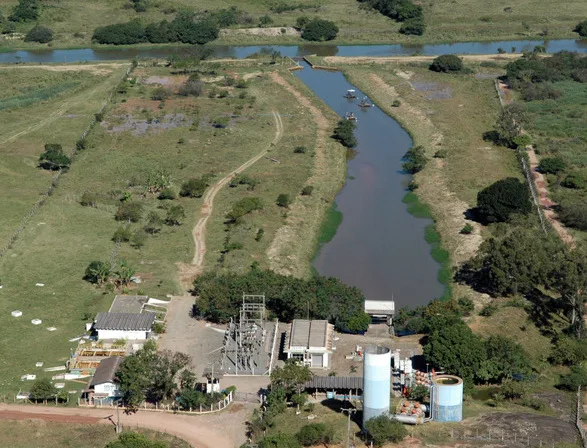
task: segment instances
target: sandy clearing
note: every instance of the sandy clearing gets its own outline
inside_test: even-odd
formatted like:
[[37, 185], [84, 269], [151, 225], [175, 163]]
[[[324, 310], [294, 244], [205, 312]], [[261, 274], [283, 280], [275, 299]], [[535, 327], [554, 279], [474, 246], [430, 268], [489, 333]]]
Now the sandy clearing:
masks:
[[302, 34], [299, 31], [292, 27], [268, 27], [266, 28], [254, 28], [232, 29], [224, 29], [220, 30], [220, 37], [256, 36], [270, 37], [283, 36], [294, 36], [298, 37]]
[[96, 75], [105, 75], [109, 74], [114, 70], [120, 67], [129, 65], [127, 63], [106, 63], [102, 64], [87, 64], [83, 65], [79, 64], [69, 65], [24, 65], [18, 64], [14, 65], [4, 65], [0, 66], [0, 69], [40, 69], [57, 72], [76, 71], [88, 71]]
[[[180, 414], [170, 414], [159, 412], [140, 411], [134, 414], [128, 415], [120, 413], [121, 423], [128, 428], [141, 427], [174, 435], [186, 441], [196, 448], [231, 448], [235, 446], [235, 441], [213, 421], [215, 416], [218, 421], [220, 416], [229, 416], [231, 420], [235, 417], [227, 413], [215, 414], [208, 416], [192, 416]], [[43, 406], [12, 405], [0, 404], [0, 419], [18, 420], [29, 419], [38, 419], [57, 422], [92, 424], [96, 423], [112, 425], [116, 416], [112, 409], [78, 408], [66, 408]]]
[[[436, 56], [399, 56], [379, 57], [361, 56], [355, 57], [333, 56], [328, 56], [323, 58], [324, 62], [335, 64], [364, 64], [368, 63], [383, 64], [397, 62], [395, 63], [423, 62], [430, 62], [435, 59]], [[517, 59], [524, 55], [520, 54], [515, 54], [474, 55], [458, 55], [466, 62], [481, 62], [485, 61], [506, 62]]]

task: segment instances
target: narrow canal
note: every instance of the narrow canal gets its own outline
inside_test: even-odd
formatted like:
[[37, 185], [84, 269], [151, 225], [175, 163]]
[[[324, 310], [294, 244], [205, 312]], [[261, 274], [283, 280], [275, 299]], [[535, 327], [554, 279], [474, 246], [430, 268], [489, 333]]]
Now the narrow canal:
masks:
[[[348, 163], [347, 183], [336, 198], [337, 210], [342, 213], [343, 219], [333, 239], [322, 247], [313, 263], [319, 274], [340, 278], [346, 283], [360, 288], [369, 299], [394, 297], [397, 306], [416, 306], [425, 304], [443, 294], [443, 287], [437, 280], [439, 266], [430, 256], [430, 246], [424, 241], [424, 228], [432, 221], [428, 219], [419, 219], [409, 214], [402, 200], [406, 193], [410, 177], [401, 171], [401, 158], [412, 145], [411, 137], [396, 122], [377, 107], [372, 107], [362, 110], [358, 105], [364, 94], [351, 85], [341, 73], [311, 69], [306, 63], [304, 69], [294, 73], [331, 108], [341, 116], [351, 111], [358, 117], [356, 135], [359, 143], [356, 149], [356, 154]], [[348, 100], [343, 96], [349, 88], [356, 90], [357, 100]]]

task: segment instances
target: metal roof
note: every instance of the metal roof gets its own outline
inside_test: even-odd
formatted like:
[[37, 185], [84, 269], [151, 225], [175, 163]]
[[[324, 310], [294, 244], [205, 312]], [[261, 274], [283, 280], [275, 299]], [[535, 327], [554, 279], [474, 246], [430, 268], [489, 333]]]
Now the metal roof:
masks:
[[304, 385], [308, 389], [363, 389], [363, 377], [352, 377], [330, 376], [320, 376], [314, 375], [311, 380]]
[[149, 331], [151, 329], [156, 317], [155, 313], [146, 312], [138, 314], [136, 313], [120, 313], [102, 312], [97, 315], [94, 326], [95, 330], [115, 330], [138, 331]]
[[143, 305], [148, 302], [148, 296], [134, 295], [116, 295], [108, 312], [115, 313], [139, 313], [142, 311]]
[[292, 347], [317, 348], [325, 348], [329, 350], [331, 349], [331, 342], [333, 330], [333, 326], [326, 320], [318, 320], [294, 319], [290, 327], [290, 331], [288, 347], [290, 350]]
[[393, 315], [395, 310], [395, 304], [394, 300], [390, 299], [385, 299], [383, 300], [365, 300], [364, 308], [366, 313], [371, 314], [382, 314]]
[[113, 382], [114, 378], [119, 366], [124, 358], [122, 357], [110, 357], [102, 360], [97, 368], [93, 377], [90, 383], [90, 387], [93, 386], [109, 382]]

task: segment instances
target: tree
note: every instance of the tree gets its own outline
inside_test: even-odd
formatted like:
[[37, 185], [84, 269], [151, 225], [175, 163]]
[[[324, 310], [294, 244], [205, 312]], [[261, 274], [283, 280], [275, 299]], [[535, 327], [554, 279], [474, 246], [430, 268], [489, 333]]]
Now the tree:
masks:
[[32, 400], [45, 400], [54, 399], [58, 391], [48, 378], [41, 378], [35, 380], [31, 387], [30, 391], [29, 396]]
[[565, 389], [575, 391], [580, 387], [587, 387], [587, 372], [582, 365], [575, 365], [571, 367], [571, 372], [568, 374], [561, 377], [560, 386]]
[[263, 210], [263, 203], [261, 199], [257, 197], [251, 197], [249, 198], [244, 198], [237, 201], [233, 206], [231, 210], [227, 213], [226, 218], [229, 222], [234, 223], [238, 222], [241, 218], [250, 213], [256, 210]]
[[273, 23], [273, 19], [268, 15], [264, 15], [259, 18], [259, 27], [266, 27]]
[[457, 72], [462, 70], [463, 66], [462, 59], [455, 55], [448, 54], [446, 55], [442, 55], [435, 58], [429, 67], [430, 70], [438, 72]]
[[357, 125], [351, 120], [342, 119], [338, 123], [334, 130], [333, 134], [333, 138], [337, 140], [344, 146], [350, 148], [357, 146], [357, 141], [354, 135], [354, 131]]
[[526, 183], [514, 178], [506, 178], [496, 182], [479, 192], [477, 198], [478, 211], [482, 218], [489, 223], [496, 222], [504, 222], [508, 220], [512, 214], [527, 214], [531, 212], [532, 208], [529, 189]]
[[428, 340], [423, 349], [426, 360], [436, 368], [451, 374], [457, 375], [469, 382], [473, 382], [483, 362], [487, 359], [485, 346], [482, 339], [473, 333], [469, 327], [461, 322], [461, 323], [437, 329], [428, 337]]
[[310, 381], [313, 375], [308, 366], [302, 364], [290, 358], [285, 364], [284, 367], [276, 367], [271, 374], [271, 384], [274, 385], [281, 386], [291, 392], [295, 391], [298, 395], [304, 390], [304, 384]]
[[311, 196], [313, 191], [314, 187], [310, 185], [307, 185], [306, 187], [305, 185], [301, 191], [301, 195], [304, 196]]
[[191, 79], [186, 80], [184, 84], [178, 88], [178, 94], [184, 96], [193, 96], [198, 97], [203, 93], [204, 85], [202, 82], [197, 79], [193, 79], [189, 78]]
[[404, 156], [403, 159], [402, 167], [404, 171], [410, 174], [414, 174], [420, 171], [426, 166], [427, 160], [423, 146], [417, 146], [409, 149]]
[[24, 22], [37, 20], [39, 18], [41, 6], [39, 0], [19, 0], [18, 5], [15, 6], [9, 19], [10, 21], [15, 22]]
[[146, 223], [143, 229], [146, 233], [153, 235], [160, 232], [162, 228], [163, 224], [163, 220], [159, 214], [154, 211], [150, 211], [147, 217]]
[[262, 439], [258, 444], [258, 448], [299, 448], [300, 444], [295, 436], [290, 434], [278, 433], [277, 435], [267, 436]]
[[411, 35], [423, 35], [425, 30], [426, 26], [422, 18], [415, 18], [406, 21], [402, 24], [399, 30], [400, 34]]
[[173, 205], [168, 209], [167, 214], [165, 221], [167, 225], [173, 226], [177, 226], [181, 225], [182, 221], [185, 217], [185, 212], [184, 208], [180, 205]]
[[147, 435], [142, 434], [134, 432], [124, 432], [119, 435], [118, 439], [112, 442], [109, 442], [106, 446], [106, 448], [168, 448], [168, 445], [166, 443], [149, 439]]
[[419, 402], [424, 402], [429, 400], [429, 388], [423, 385], [419, 384], [410, 388], [408, 391], [408, 395], [409, 399]]
[[329, 444], [332, 440], [332, 435], [330, 429], [323, 423], [313, 423], [311, 424], [305, 425], [296, 433], [296, 437], [300, 443], [304, 446], [312, 446], [322, 444]]
[[165, 400], [169, 400], [173, 399], [174, 395], [178, 388], [176, 381], [177, 374], [191, 363], [191, 358], [186, 354], [179, 352], [173, 352], [168, 349], [158, 352], [154, 360], [154, 364], [153, 368], [156, 373], [153, 377], [151, 385], [146, 397], [148, 401], [156, 403]]
[[136, 19], [129, 22], [114, 24], [96, 28], [91, 39], [100, 44], [123, 45], [134, 44], [148, 41], [147, 40], [145, 29], [139, 20]]
[[113, 273], [116, 275], [117, 283], [122, 286], [126, 286], [130, 283], [131, 279], [135, 274], [136, 270], [132, 267], [124, 260], [120, 260], [118, 269]]
[[101, 284], [107, 281], [111, 275], [110, 264], [105, 262], [99, 261], [92, 261], [86, 269], [84, 279], [91, 283]]
[[385, 415], [381, 415], [365, 422], [365, 428], [368, 434], [368, 439], [372, 440], [375, 446], [381, 446], [387, 442], [397, 443], [402, 441], [407, 435], [407, 431], [404, 426], [400, 422]]
[[540, 172], [547, 174], [556, 174], [566, 169], [566, 164], [561, 158], [557, 157], [553, 157], [551, 158], [545, 158], [540, 161], [538, 168]]
[[39, 166], [44, 169], [54, 171], [67, 169], [71, 163], [71, 159], [64, 154], [61, 144], [44, 144], [45, 151], [40, 155], [39, 162]]
[[155, 363], [156, 353], [156, 346], [154, 341], [147, 341], [142, 348], [135, 353], [125, 358], [120, 365], [116, 375], [116, 381], [123, 396], [124, 403], [132, 407], [137, 407], [146, 399], [146, 395], [150, 387], [153, 375], [158, 373], [152, 369]]
[[301, 35], [303, 39], [311, 41], [326, 41], [333, 40], [337, 35], [339, 28], [332, 22], [327, 20], [319, 19], [314, 19], [305, 24]]
[[166, 88], [162, 86], [155, 88], [151, 95], [151, 99], [155, 101], [162, 101], [166, 99], [171, 95], [171, 91], [167, 88]]
[[371, 323], [370, 315], [364, 312], [360, 311], [350, 316], [345, 329], [351, 332], [358, 333], [366, 331]]
[[582, 37], [587, 37], [587, 20], [585, 20], [577, 24], [573, 31], [577, 33]]
[[511, 378], [517, 374], [525, 375], [531, 373], [531, 364], [527, 355], [521, 345], [503, 336], [491, 336], [485, 341], [485, 345], [487, 353], [487, 361], [490, 365], [484, 367], [490, 369], [492, 373], [490, 377], [493, 381], [499, 382], [507, 378]]
[[31, 29], [26, 35], [24, 39], [25, 42], [30, 42], [47, 43], [53, 40], [53, 31], [49, 28], [37, 25]]
[[549, 361], [555, 365], [575, 365], [587, 360], [587, 342], [583, 339], [579, 340], [568, 336], [560, 336], [556, 341], [550, 355]]
[[288, 208], [289, 208], [290, 204], [291, 204], [291, 200], [288, 194], [279, 194], [278, 199], [277, 197], [276, 203], [279, 207]]
[[118, 221], [126, 221], [135, 223], [141, 221], [143, 214], [143, 205], [138, 202], [124, 202], [119, 205], [115, 214], [115, 219]]
[[514, 142], [515, 138], [520, 135], [522, 126], [526, 119], [526, 109], [524, 105], [518, 102], [514, 102], [504, 107], [501, 111], [495, 126], [502, 143], [511, 147], [517, 147]]
[[120, 226], [115, 232], [112, 238], [112, 241], [117, 242], [129, 242], [132, 236], [132, 233], [129, 225], [126, 226]]
[[137, 249], [141, 249], [145, 244], [147, 236], [145, 231], [141, 229], [137, 229], [132, 235], [130, 242], [131, 246]]
[[198, 198], [202, 197], [203, 194], [208, 186], [208, 183], [202, 178], [192, 178], [182, 184], [180, 192], [180, 195], [184, 197]]

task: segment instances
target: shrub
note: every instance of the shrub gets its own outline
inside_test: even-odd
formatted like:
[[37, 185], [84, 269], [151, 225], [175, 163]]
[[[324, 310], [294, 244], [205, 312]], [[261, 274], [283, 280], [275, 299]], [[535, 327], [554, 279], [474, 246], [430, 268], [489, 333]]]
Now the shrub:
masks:
[[414, 174], [422, 170], [425, 166], [427, 162], [424, 152], [424, 148], [421, 146], [417, 146], [409, 149], [404, 156], [403, 159], [402, 167], [404, 171], [410, 174]]
[[304, 196], [308, 196], [312, 195], [312, 194], [314, 187], [309, 185], [306, 186], [302, 188], [301, 194]]
[[152, 327], [153, 332], [156, 334], [161, 334], [165, 333], [165, 326], [163, 323], [159, 322], [155, 322]]
[[277, 198], [276, 203], [279, 207], [288, 208], [291, 203], [291, 199], [290, 199], [289, 195], [285, 194], [279, 194], [279, 196]]
[[403, 23], [398, 31], [402, 34], [409, 35], [423, 35], [425, 30], [425, 24], [423, 20], [424, 19], [417, 18], [408, 20]]
[[123, 221], [138, 222], [142, 219], [143, 211], [143, 204], [136, 202], [124, 202], [118, 206], [118, 208], [115, 214], [115, 219], [118, 221]]
[[339, 28], [332, 22], [327, 20], [319, 19], [313, 19], [304, 26], [302, 33], [302, 38], [306, 40], [313, 41], [326, 41], [333, 40], [337, 35]]
[[464, 227], [462, 228], [460, 232], [461, 234], [465, 234], [467, 235], [472, 233], [474, 229], [474, 228], [470, 223], [466, 223]]
[[147, 233], [153, 235], [160, 232], [162, 228], [163, 222], [162, 218], [156, 211], [151, 211], [148, 215], [146, 220], [146, 224], [144, 225], [143, 230]]
[[264, 230], [263, 228], [259, 228], [256, 234], [255, 239], [257, 242], [261, 240], [263, 238], [264, 234]]
[[208, 185], [208, 183], [202, 178], [193, 178], [183, 183], [181, 187], [180, 194], [182, 197], [201, 198]]
[[434, 59], [432, 63], [429, 67], [430, 70], [438, 72], [454, 72], [461, 71], [463, 68], [462, 60], [458, 56], [449, 54], [450, 55], [441, 55]]
[[547, 174], [556, 174], [561, 171], [562, 171], [566, 168], [566, 164], [562, 159], [557, 157], [551, 158], [545, 158], [540, 161], [538, 168], [540, 172]]
[[543, 400], [533, 397], [525, 397], [520, 400], [520, 405], [539, 411], [543, 411], [547, 409], [547, 404]]
[[298, 146], [294, 148], [294, 153], [303, 154], [307, 152], [307, 148], [303, 146]]
[[139, 249], [143, 247], [146, 241], [147, 235], [145, 231], [141, 229], [137, 229], [133, 234], [130, 242], [131, 246], [137, 249]]
[[365, 428], [369, 435], [369, 439], [372, 439], [375, 446], [381, 446], [387, 442], [397, 443], [403, 440], [407, 435], [407, 431], [403, 425], [398, 421], [390, 418], [384, 415], [379, 416], [368, 420], [365, 424]]
[[522, 88], [523, 97], [525, 101], [532, 101], [552, 99], [557, 99], [562, 96], [562, 92], [554, 88], [551, 84], [547, 83], [541, 83], [537, 84], [533, 83], [525, 83]]
[[303, 30], [308, 23], [310, 22], [310, 18], [306, 16], [300, 16], [302, 17], [298, 17], [296, 20], [295, 28], [299, 30]]
[[562, 186], [566, 188], [577, 189], [587, 189], [587, 171], [576, 171], [569, 173], [561, 183]]
[[67, 169], [71, 163], [71, 159], [64, 154], [61, 144], [45, 144], [45, 151], [40, 155], [39, 160], [39, 166], [44, 169], [54, 171], [62, 169]]
[[112, 241], [117, 242], [129, 242], [132, 236], [132, 233], [130, 229], [130, 226], [126, 225], [128, 226], [120, 226], [115, 232], [112, 238]]
[[185, 212], [184, 208], [180, 205], [173, 205], [168, 209], [165, 221], [167, 225], [174, 226], [179, 226], [185, 217]]
[[394, 100], [391, 105], [393, 107], [400, 107], [401, 105], [401, 101], [399, 100]]
[[199, 97], [203, 92], [203, 86], [204, 86], [202, 82], [196, 79], [188, 79], [178, 90], [178, 94], [184, 96], [194, 96]]
[[169, 89], [162, 86], [161, 87], [157, 87], [152, 93], [151, 95], [151, 99], [155, 101], [162, 101], [168, 98], [171, 94], [170, 90]]
[[504, 395], [505, 398], [510, 399], [519, 399], [524, 397], [528, 392], [528, 388], [526, 383], [509, 379], [505, 379], [500, 388], [500, 393]]
[[253, 211], [263, 209], [263, 204], [261, 199], [257, 197], [250, 197], [241, 199], [234, 204], [231, 210], [227, 213], [226, 217], [229, 222], [238, 222], [238, 220], [247, 214]]
[[41, 5], [39, 0], [19, 0], [18, 5], [15, 6], [9, 18], [10, 21], [15, 22], [24, 22], [37, 20], [40, 14]]
[[109, 25], [96, 28], [92, 37], [92, 40], [100, 44], [122, 45], [139, 43], [148, 41], [142, 24], [137, 20], [131, 20], [133, 21], [122, 23]]
[[446, 149], [442, 149], [435, 152], [433, 157], [436, 158], [444, 158], [448, 155], [448, 151]]
[[513, 213], [528, 214], [532, 209], [532, 205], [530, 201], [530, 196], [529, 189], [526, 183], [522, 182], [515, 178], [507, 178], [498, 181], [479, 192], [477, 198], [478, 211], [482, 218], [489, 222], [506, 222]]
[[577, 24], [573, 31], [577, 33], [582, 37], [587, 37], [587, 20], [585, 20]]
[[29, 395], [32, 400], [45, 400], [54, 399], [57, 393], [57, 389], [55, 387], [48, 378], [42, 378], [40, 379], [36, 379], [32, 385], [30, 391], [30, 395]]
[[163, 200], [173, 200], [177, 197], [175, 189], [171, 187], [167, 187], [169, 188], [165, 188], [158, 194], [158, 199]]
[[469, 316], [474, 310], [474, 303], [470, 298], [464, 297], [463, 298], [459, 298], [457, 302], [458, 308], [460, 312], [463, 316]]
[[530, 145], [531, 145], [532, 141], [530, 136], [527, 134], [520, 134], [512, 139], [512, 142], [519, 148], [525, 148]]
[[37, 25], [31, 29], [26, 35], [24, 39], [25, 42], [30, 42], [47, 43], [53, 40], [53, 31], [49, 28]]
[[563, 201], [559, 206], [558, 215], [561, 221], [566, 225], [580, 230], [587, 231], [587, 203], [583, 200], [577, 200], [573, 201]]
[[488, 304], [483, 307], [479, 313], [480, 316], [487, 317], [494, 315], [497, 310], [498, 309], [496, 305], [490, 304]]
[[337, 140], [344, 146], [350, 148], [357, 146], [357, 141], [354, 135], [354, 129], [356, 128], [356, 124], [350, 120], [343, 119], [339, 121], [333, 132], [333, 138]]
[[84, 192], [80, 200], [80, 203], [82, 206], [97, 207], [98, 197], [96, 193], [88, 192]]
[[327, 426], [323, 423], [313, 423], [304, 426], [297, 432], [296, 437], [300, 443], [304, 446], [312, 446], [322, 444], [327, 444], [331, 442], [331, 435], [329, 430]]

